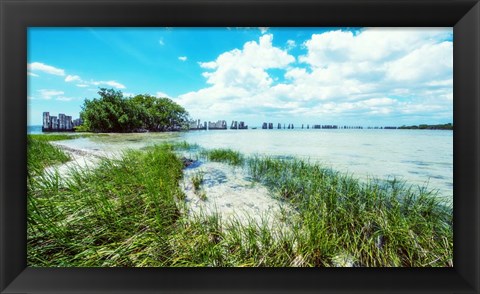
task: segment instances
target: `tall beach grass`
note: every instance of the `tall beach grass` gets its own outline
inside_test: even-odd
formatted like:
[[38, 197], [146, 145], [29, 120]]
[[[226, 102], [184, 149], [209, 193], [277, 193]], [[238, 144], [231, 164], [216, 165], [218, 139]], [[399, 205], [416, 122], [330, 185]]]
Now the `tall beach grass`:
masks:
[[28, 174], [31, 175], [40, 173], [45, 167], [56, 164], [66, 162], [70, 160], [70, 156], [58, 148], [48, 143], [50, 141], [57, 139], [48, 136], [38, 135], [27, 135], [27, 156]]
[[203, 150], [199, 153], [206, 158], [211, 161], [220, 162], [224, 162], [233, 165], [238, 166], [243, 164], [244, 162], [244, 157], [240, 152], [229, 149], [213, 149], [209, 150]]
[[383, 182], [372, 180], [365, 182], [321, 166], [297, 159], [285, 160], [255, 157], [248, 160], [247, 165], [254, 179], [264, 184], [275, 192], [283, 199], [290, 202], [299, 212], [301, 219], [295, 228], [298, 239], [299, 253], [308, 265], [321, 266], [336, 263], [335, 259], [348, 259], [351, 266], [402, 266], [413, 267], [436, 266], [453, 266], [453, 218], [452, 209], [448, 204], [444, 203], [432, 192], [420, 187], [408, 186], [404, 183], [396, 181]]
[[44, 182], [51, 182], [55, 179], [44, 177], [30, 183], [28, 191], [28, 261], [30, 266], [160, 266], [167, 262], [171, 256], [169, 252], [168, 237], [179, 214], [175, 198], [181, 198], [182, 192], [177, 184], [182, 174], [182, 164], [168, 148], [156, 147], [147, 152], [131, 151], [126, 153], [122, 160], [103, 159], [97, 168], [87, 172], [83, 170], [72, 171], [72, 175], [63, 186], [46, 186]]

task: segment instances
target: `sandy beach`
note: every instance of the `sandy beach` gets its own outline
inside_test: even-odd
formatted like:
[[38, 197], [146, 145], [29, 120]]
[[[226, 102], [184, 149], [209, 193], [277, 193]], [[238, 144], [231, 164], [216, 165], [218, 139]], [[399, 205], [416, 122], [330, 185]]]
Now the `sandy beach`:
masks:
[[[184, 178], [179, 182], [186, 196], [184, 205], [186, 209], [185, 213], [191, 217], [218, 215], [225, 226], [235, 221], [246, 225], [250, 224], [258, 226], [266, 223], [271, 230], [283, 230], [288, 227], [286, 220], [291, 221], [294, 211], [289, 204], [276, 198], [268, 189], [259, 183], [253, 182], [243, 168], [229, 165], [225, 163], [204, 161], [198, 160], [195, 164], [184, 169]], [[86, 170], [95, 168], [102, 158], [120, 159], [122, 155], [122, 150], [112, 151], [96, 149], [76, 148], [68, 141], [51, 142], [68, 154], [73, 160], [62, 164], [49, 167], [45, 170], [50, 173], [59, 172], [61, 180], [67, 180], [71, 171], [77, 169]], [[201, 189], [206, 199], [201, 199], [192, 184], [192, 177], [200, 172], [204, 178]], [[179, 153], [179, 156], [192, 156], [192, 154]]]

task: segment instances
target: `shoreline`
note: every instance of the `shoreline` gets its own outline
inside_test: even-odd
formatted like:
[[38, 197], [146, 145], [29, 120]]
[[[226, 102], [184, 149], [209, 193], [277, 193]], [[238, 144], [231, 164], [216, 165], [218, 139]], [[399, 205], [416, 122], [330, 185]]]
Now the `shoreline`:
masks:
[[[119, 142], [124, 142], [127, 144], [120, 144], [115, 151], [104, 149], [101, 147], [97, 149], [81, 148], [72, 146], [69, 142], [74, 143], [70, 140], [60, 141], [53, 141], [52, 144], [59, 147], [73, 155], [74, 159], [80, 159], [82, 163], [85, 158], [94, 158], [94, 160], [105, 158], [121, 158], [123, 152], [127, 150], [134, 150], [148, 148], [154, 144], [161, 144], [162, 142], [173, 142], [178, 141], [172, 137], [172, 141], [167, 136], [164, 138], [165, 134], [161, 134], [154, 138], [159, 141], [143, 141], [145, 137], [138, 138], [135, 136], [130, 139], [123, 139], [123, 134], [117, 134], [112, 136], [101, 134], [101, 140], [102, 144], [119, 144]], [[426, 180], [422, 180], [417, 182], [413, 182], [401, 175], [389, 175], [384, 178], [367, 173], [359, 172], [354, 169], [350, 170], [348, 166], [340, 164], [340, 167], [329, 163], [323, 162], [323, 160], [312, 159], [308, 156], [282, 155], [277, 155], [259, 154], [253, 156], [263, 156], [284, 159], [293, 159], [297, 158], [308, 162], [320, 164], [345, 174], [351, 175], [364, 181], [368, 181], [373, 180], [383, 182], [398, 181], [403, 182], [409, 185], [438, 192], [438, 197], [449, 203], [454, 197], [450, 194], [445, 194], [447, 188], [433, 188], [430, 181], [442, 180], [444, 178], [435, 176]], [[105, 137], [108, 141], [103, 141]]]
[[[293, 213], [292, 209], [273, 197], [262, 184], [252, 182], [242, 168], [236, 168], [221, 162], [210, 162], [202, 160], [199, 166], [183, 168], [183, 179], [179, 182], [186, 196], [185, 200], [186, 209], [185, 213], [191, 218], [202, 215], [207, 216], [218, 214], [221, 219], [227, 223], [233, 221], [240, 221], [243, 225], [253, 221], [258, 225], [266, 221], [272, 229], [279, 228], [276, 220], [285, 212]], [[56, 141], [51, 143], [71, 155], [72, 160], [62, 164], [49, 167], [45, 171], [57, 170], [60, 174], [68, 177], [69, 170], [77, 168], [84, 169], [95, 168], [102, 159], [121, 159], [121, 153], [108, 152], [100, 150], [90, 150], [70, 147]], [[204, 177], [202, 189], [206, 194], [202, 200], [192, 185], [192, 177], [201, 172]], [[177, 155], [193, 155], [178, 152]]]

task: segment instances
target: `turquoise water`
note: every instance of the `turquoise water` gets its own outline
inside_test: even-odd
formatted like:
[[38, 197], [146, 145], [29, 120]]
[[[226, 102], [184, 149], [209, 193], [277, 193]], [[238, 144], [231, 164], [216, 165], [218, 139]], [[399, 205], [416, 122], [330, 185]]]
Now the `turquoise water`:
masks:
[[27, 133], [30, 134], [41, 134], [42, 132], [42, 126], [27, 126]]
[[439, 190], [442, 196], [452, 197], [453, 193], [453, 131], [425, 130], [303, 130], [257, 130], [202, 131], [185, 133], [184, 139], [191, 143], [196, 143], [207, 148], [231, 148], [247, 154], [257, 154], [279, 156], [294, 156], [322, 163], [336, 170], [350, 173], [362, 178], [399, 179], [412, 184], [423, 186], [427, 184], [429, 188]]
[[77, 139], [62, 142], [76, 148], [109, 151], [117, 151], [124, 148], [139, 148], [164, 141], [186, 141], [190, 143], [196, 143], [205, 148], [230, 148], [248, 155], [256, 154], [283, 157], [298, 157], [323, 164], [336, 170], [352, 174], [363, 179], [370, 178], [405, 180], [407, 183], [422, 186], [428, 185], [428, 188], [438, 190], [441, 196], [452, 198], [453, 194], [453, 131], [427, 130], [329, 130], [295, 129], [267, 130], [258, 129], [254, 130], [236, 130], [192, 131], [183, 133], [112, 134], [107, 137]]

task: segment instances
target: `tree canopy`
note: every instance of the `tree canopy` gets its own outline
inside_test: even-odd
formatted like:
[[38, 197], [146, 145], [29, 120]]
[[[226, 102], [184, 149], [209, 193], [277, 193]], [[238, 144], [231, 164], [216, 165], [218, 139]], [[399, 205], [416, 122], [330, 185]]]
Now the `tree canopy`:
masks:
[[160, 98], [147, 94], [143, 94], [132, 97], [124, 97], [121, 91], [112, 89], [108, 89], [102, 88], [98, 93], [101, 98], [95, 98], [91, 100], [85, 99], [80, 116], [83, 121], [83, 129], [95, 132], [127, 132], [150, 131], [177, 131], [186, 128], [189, 120], [188, 112], [184, 108], [168, 98]]
[[404, 125], [398, 128], [399, 129], [420, 129], [439, 130], [453, 130], [453, 125], [452, 123], [449, 123], [445, 124], [439, 124], [435, 125], [423, 124], [418, 125], [406, 126]]

